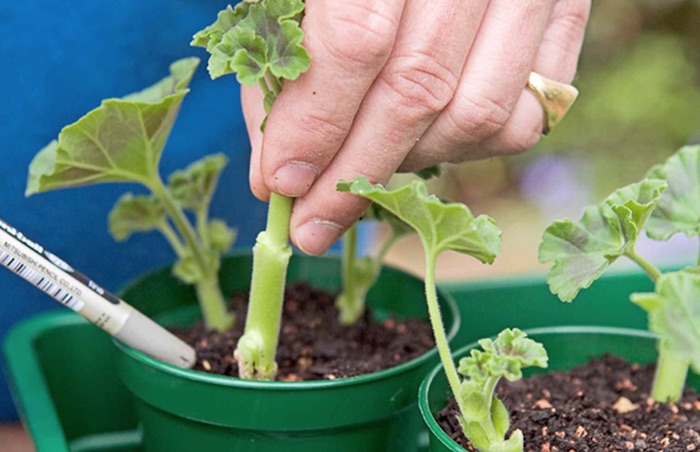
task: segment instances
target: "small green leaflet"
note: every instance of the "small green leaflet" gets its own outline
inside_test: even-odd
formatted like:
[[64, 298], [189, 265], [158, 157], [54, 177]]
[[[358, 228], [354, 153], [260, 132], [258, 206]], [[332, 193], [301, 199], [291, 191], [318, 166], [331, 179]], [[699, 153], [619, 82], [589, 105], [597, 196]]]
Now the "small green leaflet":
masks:
[[157, 175], [157, 169], [162, 151], [177, 116], [182, 99], [189, 91], [188, 86], [199, 62], [198, 58], [187, 58], [173, 63], [170, 67], [171, 75], [151, 87], [122, 99], [109, 99], [102, 102], [101, 106], [87, 114], [75, 123], [65, 127], [54, 141], [39, 152], [30, 165], [26, 196], [49, 190], [108, 182], [137, 182], [149, 186]]
[[417, 180], [394, 191], [388, 191], [379, 184], [373, 186], [363, 175], [349, 182], [340, 180], [337, 185], [337, 190], [362, 196], [378, 204], [415, 229], [420, 236], [429, 257], [435, 258], [443, 251], [452, 250], [469, 255], [485, 263], [492, 263], [500, 251], [501, 241], [501, 232], [490, 217], [483, 215], [475, 218], [465, 205], [454, 203], [446, 204], [433, 195], [429, 195], [424, 182]]
[[660, 346], [671, 355], [688, 359], [694, 372], [700, 373], [700, 317], [700, 274], [698, 269], [691, 269], [662, 275], [657, 282], [655, 293], [640, 293], [632, 294], [631, 300], [647, 311], [649, 315], [649, 329], [660, 337]]
[[146, 232], [159, 229], [167, 222], [165, 210], [157, 199], [153, 196], [139, 195], [134, 195], [130, 193], [126, 193], [119, 199], [110, 213], [108, 219], [110, 234], [118, 241], [126, 241], [134, 232]]
[[241, 4], [234, 9], [230, 7], [220, 13], [216, 22], [195, 35], [191, 45], [206, 47], [211, 55], [207, 66], [212, 79], [235, 72], [240, 83], [252, 86], [268, 72], [280, 79], [295, 79], [309, 67], [310, 59], [305, 48], [301, 45], [303, 34], [298, 21], [304, 9], [303, 0], [261, 0], [257, 2]]
[[228, 226], [224, 220], [218, 219], [211, 219], [208, 225], [208, 233], [209, 239], [214, 250], [223, 253], [229, 250], [235, 241], [236, 237], [236, 231]]
[[577, 223], [567, 219], [554, 222], [545, 231], [539, 249], [539, 262], [544, 263], [553, 261], [554, 263], [547, 276], [550, 289], [563, 301], [572, 301], [580, 290], [589, 287], [618, 257], [633, 249], [637, 239], [649, 216], [659, 201], [666, 187], [666, 182], [656, 179], [651, 179], [632, 184], [617, 190], [599, 205], [586, 207], [582, 218]]
[[248, 12], [251, 2], [245, 1], [240, 1], [234, 9], [229, 5], [227, 8], [219, 12], [217, 16], [217, 20], [211, 25], [195, 34], [190, 45], [197, 47], [205, 47], [211, 53], [214, 47], [220, 43], [225, 33], [237, 25], [237, 23], [248, 15]]
[[[207, 276], [191, 254], [186, 254], [180, 258], [172, 268], [172, 273], [180, 280], [187, 284], [195, 284], [203, 280]], [[213, 251], [204, 252], [208, 267], [214, 273], [218, 272], [220, 261], [218, 254]]]
[[657, 207], [652, 214], [646, 227], [647, 235], [656, 240], [667, 240], [672, 236], [678, 233], [682, 233], [691, 238], [700, 235], [700, 146], [687, 146], [682, 148], [662, 165], [652, 168], [646, 177], [667, 180], [668, 188], [662, 197]]
[[470, 356], [460, 359], [458, 372], [476, 382], [483, 382], [492, 377], [504, 377], [510, 381], [514, 381], [522, 378], [522, 368], [534, 366], [546, 368], [548, 364], [548, 358], [547, 353], [543, 345], [527, 337], [526, 333], [516, 328], [503, 330], [494, 340], [488, 339], [482, 339], [478, 341], [483, 350], [474, 349], [470, 352]]
[[228, 162], [228, 158], [223, 154], [215, 154], [203, 158], [189, 165], [186, 169], [172, 173], [169, 179], [169, 187], [172, 194], [175, 199], [183, 208], [195, 211], [199, 209], [208, 207], [215, 191], [222, 171]]
[[459, 373], [467, 377], [460, 383], [459, 404], [463, 416], [458, 418], [466, 435], [478, 450], [485, 452], [522, 451], [523, 438], [520, 430], [515, 430], [510, 437], [506, 439], [510, 424], [509, 414], [503, 402], [496, 397], [494, 390], [500, 378], [506, 377], [510, 382], [522, 378], [522, 368], [534, 366], [546, 368], [548, 364], [548, 355], [543, 345], [527, 337], [527, 334], [518, 329], [504, 329], [494, 340], [484, 339], [478, 341], [483, 350], [472, 349], [469, 356], [461, 359], [459, 365]]

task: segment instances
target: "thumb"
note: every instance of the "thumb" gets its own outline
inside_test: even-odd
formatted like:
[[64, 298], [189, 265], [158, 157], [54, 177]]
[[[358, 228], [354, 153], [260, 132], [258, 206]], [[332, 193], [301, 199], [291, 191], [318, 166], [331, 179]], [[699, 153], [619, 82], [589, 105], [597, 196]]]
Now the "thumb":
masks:
[[270, 192], [265, 183], [261, 171], [261, 153], [263, 136], [261, 129], [261, 125], [266, 115], [264, 110], [262, 94], [257, 86], [249, 87], [241, 86], [241, 101], [243, 113], [249, 137], [251, 147], [250, 170], [249, 180], [252, 192], [259, 199], [265, 201], [269, 200]]

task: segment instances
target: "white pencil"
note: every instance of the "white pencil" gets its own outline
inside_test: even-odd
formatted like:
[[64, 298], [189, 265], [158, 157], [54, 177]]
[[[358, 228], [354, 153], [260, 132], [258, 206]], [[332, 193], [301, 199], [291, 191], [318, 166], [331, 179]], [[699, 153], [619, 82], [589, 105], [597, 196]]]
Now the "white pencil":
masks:
[[106, 290], [84, 275], [76, 271], [62, 260], [0, 219], [0, 264], [4, 266], [65, 306], [79, 313], [85, 318], [125, 344], [159, 360], [183, 368], [190, 368], [194, 366], [196, 358], [194, 349], [131, 306]]

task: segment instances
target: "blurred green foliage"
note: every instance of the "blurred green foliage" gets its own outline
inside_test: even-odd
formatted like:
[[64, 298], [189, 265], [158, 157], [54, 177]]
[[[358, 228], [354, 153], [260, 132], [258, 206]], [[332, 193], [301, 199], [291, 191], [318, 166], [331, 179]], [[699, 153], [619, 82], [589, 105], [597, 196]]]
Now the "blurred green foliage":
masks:
[[539, 148], [567, 152], [584, 152], [591, 158], [597, 177], [596, 191], [607, 192], [623, 183], [636, 179], [655, 163], [663, 160], [700, 130], [700, 88], [697, 82], [697, 70], [687, 57], [680, 39], [676, 36], [647, 33], [635, 40], [634, 44], [625, 54], [587, 73], [581, 75], [577, 84], [581, 93], [576, 105], [567, 117], [550, 137], [542, 141]]
[[653, 164], [663, 160], [680, 146], [696, 139], [700, 129], [700, 89], [698, 65], [700, 61], [700, 36], [698, 24], [700, 19], [700, 2], [696, 0], [653, 1], [639, 0], [594, 1], [576, 84], [580, 91], [579, 98], [567, 117], [548, 138], [542, 140], [536, 152], [527, 154], [517, 161], [532, 159], [542, 152], [586, 153], [596, 177], [591, 182], [595, 193], [606, 193], [620, 185], [639, 178]]

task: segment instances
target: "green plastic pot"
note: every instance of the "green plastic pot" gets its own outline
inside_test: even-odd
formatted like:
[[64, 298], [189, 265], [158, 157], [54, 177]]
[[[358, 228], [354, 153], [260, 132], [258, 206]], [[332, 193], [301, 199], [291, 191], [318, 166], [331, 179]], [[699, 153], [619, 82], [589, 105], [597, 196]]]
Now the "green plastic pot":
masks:
[[[171, 452], [200, 450], [225, 451], [408, 451], [415, 450], [422, 427], [416, 404], [417, 391], [424, 374], [437, 363], [437, 351], [433, 350], [405, 364], [373, 374], [338, 380], [294, 383], [249, 381], [180, 369], [155, 360], [118, 342], [120, 352], [117, 364], [121, 380], [134, 396], [137, 415], [142, 425], [144, 450], [155, 452]], [[422, 281], [403, 272], [385, 268], [367, 300], [381, 319], [392, 313], [405, 317], [428, 317]], [[340, 263], [338, 259], [294, 256], [290, 264], [288, 281], [305, 280], [316, 286], [335, 291], [339, 288]], [[178, 296], [181, 285], [166, 272], [161, 271], [137, 281], [123, 292], [123, 298], [137, 302], [145, 297], [156, 303], [161, 297]], [[223, 269], [225, 291], [248, 289], [252, 258], [248, 255], [227, 260]], [[446, 324], [452, 339], [459, 325], [459, 315], [450, 295], [443, 291], [439, 294]], [[177, 318], [183, 311], [161, 311], [160, 319], [170, 319]], [[174, 304], [194, 304], [193, 297]]]
[[[57, 311], [35, 316], [16, 325], [5, 339], [3, 348], [7, 374], [18, 411], [39, 452], [141, 452], [141, 434], [134, 410], [132, 398], [117, 377], [116, 350], [108, 336], [72, 312], [57, 306]], [[580, 294], [575, 304], [563, 304], [551, 295], [543, 277], [531, 276], [512, 278], [497, 278], [443, 285], [456, 301], [461, 313], [462, 327], [453, 343], [454, 350], [483, 337], [493, 336], [505, 327], [517, 325], [522, 328], [564, 325], [600, 325], [642, 329], [646, 327], [646, 317], [643, 311], [628, 301], [630, 292], [652, 289], [647, 276], [639, 272], [625, 272], [606, 275], [589, 289]], [[147, 289], [138, 300], [127, 300], [148, 315], [154, 316], [187, 303], [194, 295], [188, 288], [174, 285], [160, 288], [154, 282], [151, 286], [152, 295], [164, 291], [169, 295], [164, 298], [149, 297]], [[223, 283], [227, 288], [249, 277], [245, 272], [237, 272], [227, 264], [226, 269], [233, 271]], [[4, 293], [4, 303], [22, 303], [9, 293]], [[427, 429], [419, 445], [428, 447]]]
[[[645, 364], [655, 362], [657, 357], [655, 336], [645, 331], [621, 328], [577, 326], [579, 327], [562, 327], [540, 328], [527, 331], [529, 337], [544, 344], [549, 356], [549, 369], [526, 369], [523, 374], [526, 377], [535, 373], [542, 373], [552, 370], [568, 370], [593, 358], [608, 353], [623, 357], [632, 363]], [[424, 421], [430, 431], [430, 452], [464, 452], [463, 448], [456, 443], [444, 432], [436, 421], [437, 413], [445, 407], [447, 398], [451, 396], [449, 388], [442, 366], [438, 365], [426, 376], [419, 390], [419, 408]], [[473, 343], [454, 353], [456, 363], [479, 344]], [[700, 390], [700, 375], [689, 374], [686, 384]]]

